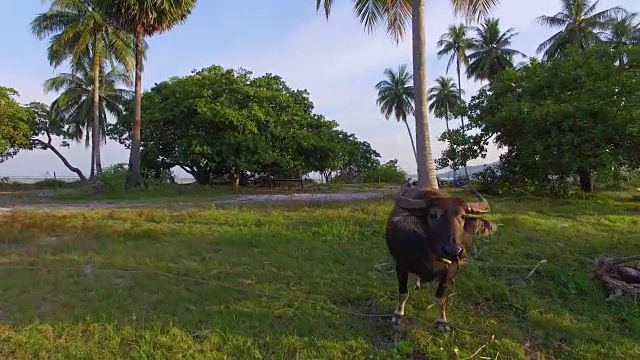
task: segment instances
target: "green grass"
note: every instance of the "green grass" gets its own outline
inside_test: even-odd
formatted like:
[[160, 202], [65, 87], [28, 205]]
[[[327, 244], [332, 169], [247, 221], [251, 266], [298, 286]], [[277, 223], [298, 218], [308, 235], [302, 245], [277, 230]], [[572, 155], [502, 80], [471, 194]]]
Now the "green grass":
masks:
[[[0, 250], [0, 359], [90, 358], [95, 359], [366, 359], [465, 359], [481, 348], [477, 356], [504, 359], [631, 359], [640, 354], [640, 305], [637, 301], [607, 302], [601, 285], [592, 278], [588, 260], [603, 252], [627, 255], [638, 253], [640, 242], [640, 203], [632, 200], [632, 194], [606, 193], [588, 200], [492, 199], [493, 210], [489, 218], [502, 225], [495, 236], [477, 240], [470, 263], [460, 270], [447, 311], [454, 332], [444, 335], [434, 330], [433, 286], [421, 291], [412, 291], [407, 307], [409, 326], [404, 333], [394, 330], [388, 317], [366, 316], [393, 312], [397, 286], [383, 238], [384, 223], [391, 205], [391, 200], [315, 206], [296, 204], [260, 208], [163, 210], [154, 208], [55, 212], [16, 212], [0, 217], [3, 236]], [[541, 259], [547, 259], [530, 278], [524, 278]], [[146, 272], [108, 271], [120, 269]]]

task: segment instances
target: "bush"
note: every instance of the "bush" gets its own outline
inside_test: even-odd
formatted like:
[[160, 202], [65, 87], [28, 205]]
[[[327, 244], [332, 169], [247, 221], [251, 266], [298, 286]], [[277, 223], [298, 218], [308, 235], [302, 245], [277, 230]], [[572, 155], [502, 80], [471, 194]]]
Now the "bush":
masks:
[[600, 190], [613, 191], [621, 191], [634, 189], [640, 187], [640, 170], [621, 167], [612, 167], [609, 169], [601, 170], [595, 174], [596, 187]]
[[33, 187], [37, 189], [47, 189], [64, 188], [69, 187], [70, 183], [62, 180], [54, 179], [47, 179], [39, 181], [33, 183]]
[[380, 165], [367, 173], [364, 177], [364, 182], [367, 183], [377, 182], [390, 183], [404, 183], [408, 176], [406, 172], [397, 166], [397, 159], [393, 159], [384, 164]]
[[541, 196], [551, 195], [558, 196], [568, 196], [571, 192], [572, 186], [570, 180], [563, 176], [549, 176], [547, 175], [540, 179], [534, 179], [523, 176], [521, 172], [515, 167], [504, 163], [485, 168], [483, 171], [473, 174], [472, 177], [479, 191], [489, 195], [502, 195], [520, 197], [536, 195]]
[[[103, 169], [101, 176], [97, 179], [102, 182], [108, 190], [123, 189], [128, 175], [128, 165], [125, 163], [117, 163]], [[143, 168], [142, 171], [143, 183], [149, 186], [173, 183], [175, 182], [174, 173], [169, 169], [155, 169], [151, 170]]]
[[125, 184], [128, 172], [128, 165], [124, 163], [117, 163], [103, 169], [101, 174], [98, 179], [99, 181], [103, 183], [108, 190], [123, 189]]

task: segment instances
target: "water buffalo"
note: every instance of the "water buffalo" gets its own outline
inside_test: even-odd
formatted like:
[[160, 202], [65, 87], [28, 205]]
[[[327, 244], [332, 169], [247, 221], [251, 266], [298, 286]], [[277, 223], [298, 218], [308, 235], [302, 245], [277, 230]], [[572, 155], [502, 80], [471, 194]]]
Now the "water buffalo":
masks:
[[436, 296], [436, 303], [438, 307], [438, 316], [436, 322], [437, 330], [450, 331], [445, 312], [447, 290], [454, 277], [458, 267], [466, 258], [465, 245], [468, 245], [472, 237], [491, 234], [497, 230], [497, 226], [488, 220], [466, 216], [473, 214], [483, 214], [489, 212], [490, 207], [486, 199], [475, 190], [475, 194], [481, 202], [468, 202], [459, 197], [452, 196], [441, 190], [430, 188], [421, 188], [411, 184], [401, 188], [396, 195], [394, 207], [389, 216], [386, 226], [386, 243], [389, 251], [395, 261], [395, 268], [398, 284], [398, 297], [393, 319], [397, 323], [405, 313], [404, 309], [408, 296], [408, 282], [409, 272], [418, 275], [416, 289], [420, 288], [420, 283], [439, 280]]

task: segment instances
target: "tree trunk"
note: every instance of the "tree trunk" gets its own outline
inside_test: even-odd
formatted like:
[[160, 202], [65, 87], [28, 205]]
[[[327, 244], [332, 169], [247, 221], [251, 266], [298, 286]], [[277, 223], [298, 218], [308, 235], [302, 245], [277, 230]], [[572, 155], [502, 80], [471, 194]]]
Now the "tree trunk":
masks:
[[424, 14], [425, 0], [412, 0], [412, 36], [413, 58], [414, 94], [416, 124], [418, 181], [421, 186], [427, 186], [438, 189], [438, 185], [430, 141], [428, 119], [426, 95], [426, 39]]
[[91, 151], [91, 156], [90, 171], [90, 175], [89, 179], [92, 180], [94, 179], [95, 175], [95, 160], [93, 143], [92, 142]]
[[239, 186], [240, 180], [240, 176], [237, 172], [233, 171], [232, 172], [233, 184], [234, 188], [238, 188]]
[[42, 141], [38, 140], [39, 146], [42, 148], [51, 150], [63, 163], [69, 170], [77, 174], [81, 181], [85, 182], [88, 180], [87, 179], [80, 169], [77, 168], [71, 165], [65, 157], [53, 146], [49, 144]]
[[[461, 85], [461, 77], [460, 62], [458, 58], [457, 57], [456, 61], [458, 84], [458, 94], [460, 99], [462, 99], [461, 90], [462, 92]], [[463, 134], [464, 132], [464, 125], [463, 114], [460, 114], [460, 117], [461, 125], [463, 129]]]
[[[447, 107], [447, 114], [445, 117], [445, 122], [448, 135], [450, 135], [450, 129], [449, 125], [448, 104]], [[455, 181], [456, 177], [456, 170], [453, 166], [452, 168], [453, 172], [453, 178]], [[451, 147], [451, 141], [449, 138], [449, 144]]]
[[131, 137], [131, 145], [129, 161], [129, 169], [125, 187], [130, 188], [141, 187], [141, 161], [140, 157], [141, 141], [141, 108], [142, 86], [141, 86], [143, 67], [143, 58], [142, 60], [144, 41], [144, 35], [142, 27], [138, 27], [135, 34], [136, 39], [135, 52], [135, 89], [134, 112]]
[[412, 148], [417, 162], [417, 153], [415, 144], [414, 139], [407, 121], [406, 122], [406, 119], [402, 121], [405, 123], [407, 130], [409, 134], [410, 139], [412, 146]]
[[579, 177], [580, 187], [583, 192], [587, 192], [590, 193], [594, 191], [594, 185], [592, 176], [592, 172], [588, 169], [580, 169], [578, 172]]
[[[456, 57], [457, 76], [458, 78], [458, 94], [461, 101], [462, 97], [461, 92], [462, 92], [461, 85], [461, 81], [460, 62], [459, 57]], [[461, 112], [460, 117], [460, 118], [462, 129], [462, 133], [465, 134], [464, 116]], [[468, 181], [470, 179], [467, 168], [466, 161], [463, 165], [465, 174], [466, 175]]]
[[100, 55], [96, 48], [95, 43], [94, 45], [92, 70], [93, 72], [93, 103], [92, 108], [93, 112], [92, 131], [92, 154], [95, 166], [95, 176], [100, 177], [102, 170], [100, 152], [100, 121], [99, 116], [100, 94]]

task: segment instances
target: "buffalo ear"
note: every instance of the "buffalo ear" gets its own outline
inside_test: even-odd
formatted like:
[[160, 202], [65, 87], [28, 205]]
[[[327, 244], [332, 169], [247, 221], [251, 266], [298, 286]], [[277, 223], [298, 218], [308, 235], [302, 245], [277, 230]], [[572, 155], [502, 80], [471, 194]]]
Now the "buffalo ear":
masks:
[[466, 232], [472, 235], [479, 236], [485, 236], [493, 234], [497, 231], [497, 225], [489, 220], [479, 218], [475, 218], [467, 217], [465, 220], [464, 228]]

